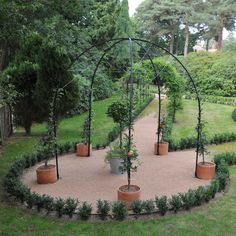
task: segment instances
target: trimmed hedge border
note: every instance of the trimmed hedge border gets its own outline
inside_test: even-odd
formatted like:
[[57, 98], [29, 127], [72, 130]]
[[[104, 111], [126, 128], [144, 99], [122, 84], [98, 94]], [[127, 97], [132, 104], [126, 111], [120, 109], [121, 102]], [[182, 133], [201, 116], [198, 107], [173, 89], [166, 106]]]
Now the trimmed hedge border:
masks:
[[232, 118], [236, 123], [236, 109], [234, 109], [232, 113]]
[[[231, 97], [214, 96], [208, 95], [201, 95], [201, 100], [204, 102], [206, 102], [220, 104], [229, 105], [233, 105], [235, 102], [235, 98]], [[186, 94], [184, 97], [185, 99], [190, 100], [196, 100], [196, 95], [192, 94]]]
[[100, 218], [102, 220], [108, 219], [123, 220], [128, 216], [133, 217], [131, 216], [139, 217], [137, 216], [156, 214], [163, 216], [168, 212], [172, 212], [176, 213], [181, 210], [188, 210], [193, 207], [202, 205], [204, 203], [208, 202], [215, 197], [216, 193], [224, 191], [229, 182], [229, 174], [228, 165], [236, 164], [236, 153], [225, 153], [216, 155], [214, 158], [217, 173], [215, 179], [211, 181], [211, 184], [206, 186], [201, 186], [196, 189], [191, 189], [187, 192], [174, 195], [169, 199], [165, 196], [159, 197], [144, 201], [137, 201], [132, 204], [132, 211], [129, 213], [124, 203], [118, 201], [111, 203], [105, 200], [98, 200], [97, 205], [97, 214], [92, 214], [92, 205], [84, 201], [80, 204], [78, 200], [70, 198], [64, 200], [60, 198], [55, 199], [47, 195], [40, 195], [33, 192], [20, 181], [20, 177], [25, 169], [26, 169], [45, 159], [47, 151], [23, 156], [21, 158], [14, 162], [4, 180], [4, 188], [8, 197], [14, 197], [14, 202], [17, 200], [30, 209], [35, 208], [40, 212], [43, 208], [47, 213], [56, 212], [58, 217], [62, 217], [64, 214], [71, 218], [78, 214], [78, 219], [87, 220], [93, 215], [96, 219]]
[[[181, 210], [187, 210], [193, 207], [198, 206], [206, 202], [215, 197], [216, 193], [224, 190], [229, 182], [229, 173], [227, 165], [236, 164], [236, 153], [224, 153], [215, 156], [214, 160], [217, 167], [217, 175], [210, 185], [206, 186], [201, 186], [194, 190], [190, 189], [188, 192], [175, 195], [168, 199], [166, 196], [158, 197], [157, 198], [144, 201], [137, 201], [132, 204], [132, 209], [129, 213], [123, 202], [117, 202], [119, 201], [111, 203], [105, 200], [97, 200], [97, 214], [91, 214], [92, 210], [91, 204], [84, 202], [81, 203], [76, 199], [69, 198], [65, 200], [58, 198], [55, 199], [46, 195], [40, 195], [33, 192], [20, 181], [20, 177], [25, 169], [32, 167], [37, 163], [47, 159], [48, 150], [41, 150], [40, 152], [22, 156], [12, 164], [12, 165], [4, 180], [4, 188], [7, 195], [12, 197], [25, 206], [30, 209], [35, 208], [40, 212], [43, 208], [48, 214], [51, 212], [56, 212], [58, 217], [62, 217], [64, 215], [68, 215], [69, 218], [75, 217], [76, 214], [80, 220], [88, 220], [92, 215], [97, 221], [98, 217], [102, 220], [111, 219], [120, 220], [124, 220], [127, 216], [136, 218], [142, 216], [156, 214], [163, 216], [168, 212], [177, 212]], [[75, 149], [77, 142], [69, 142], [58, 145], [58, 150], [59, 154], [63, 154], [75, 151]], [[169, 111], [167, 119], [167, 136], [170, 135], [172, 127], [172, 115]], [[139, 107], [136, 111], [135, 118], [139, 115], [153, 99], [153, 96], [144, 105]], [[221, 137], [214, 138], [218, 143], [226, 139]], [[236, 134], [232, 134], [232, 138], [227, 138], [227, 142], [234, 137], [236, 140]], [[190, 145], [197, 145], [192, 140]], [[108, 142], [112, 141], [108, 138]], [[115, 134], [114, 139], [117, 137]]]
[[[197, 139], [196, 137], [187, 137], [179, 140], [177, 143], [172, 140], [171, 138], [167, 141], [169, 141], [169, 150], [172, 151], [189, 149], [194, 148], [196, 147]], [[219, 144], [236, 141], [236, 133], [232, 133], [226, 133], [216, 134], [210, 138], [207, 139], [206, 142], [207, 145], [218, 144]]]
[[[173, 126], [172, 115], [173, 117], [173, 112], [174, 111], [170, 110], [168, 111], [166, 127], [167, 129], [166, 139], [169, 143], [169, 151], [174, 151], [195, 148], [197, 144], [197, 137], [191, 137], [181, 138], [178, 142], [174, 142], [171, 136]], [[236, 133], [230, 132], [232, 133], [224, 133], [216, 134], [206, 140], [206, 144], [210, 145], [215, 144], [219, 144], [236, 141]], [[202, 99], [203, 101], [208, 102], [216, 103], [220, 104], [231, 105], [235, 103], [235, 99], [233, 98], [220, 97], [212, 96], [203, 96]], [[189, 94], [185, 95], [185, 99], [187, 99], [196, 100], [195, 95]], [[232, 120], [233, 118], [236, 122], [236, 110], [235, 108], [232, 114]]]

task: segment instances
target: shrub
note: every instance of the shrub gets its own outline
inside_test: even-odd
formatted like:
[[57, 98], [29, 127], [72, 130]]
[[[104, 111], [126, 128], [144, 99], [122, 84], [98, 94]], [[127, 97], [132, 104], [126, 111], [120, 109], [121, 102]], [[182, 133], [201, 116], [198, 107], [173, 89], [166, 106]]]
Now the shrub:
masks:
[[21, 201], [22, 204], [26, 199], [30, 191], [29, 188], [28, 188], [25, 186], [19, 181], [17, 181], [13, 187], [12, 191], [12, 195], [16, 197], [16, 199]]
[[215, 179], [211, 182], [210, 188], [209, 186], [209, 191], [211, 195], [212, 198], [214, 198], [216, 194], [219, 190], [219, 181]]
[[35, 204], [37, 208], [38, 212], [39, 211], [44, 207], [44, 197], [45, 195], [42, 196], [38, 194], [35, 194]]
[[[187, 138], [182, 138], [176, 143], [173, 142], [173, 140], [169, 139], [169, 147], [170, 151], [182, 150], [186, 149], [195, 148], [196, 146], [196, 141], [197, 143], [196, 137], [185, 137]], [[219, 144], [231, 141], [235, 141], [236, 139], [236, 133], [224, 133], [220, 134], [216, 134], [212, 137], [211, 138], [207, 138], [206, 143], [207, 144]]]
[[63, 213], [67, 215], [69, 215], [70, 218], [72, 218], [73, 214], [74, 214], [78, 204], [78, 200], [70, 198], [68, 198], [67, 200], [66, 198], [65, 204], [63, 209]]
[[34, 166], [37, 162], [37, 155], [36, 154], [32, 154], [30, 158], [30, 166]]
[[97, 202], [97, 213], [102, 220], [105, 220], [109, 213], [111, 206], [110, 208], [110, 203], [106, 200], [100, 200], [100, 198]]
[[116, 202], [114, 202], [112, 206], [112, 212], [114, 216], [115, 219], [120, 220], [124, 220], [128, 214], [128, 211], [124, 202], [118, 201]]
[[[183, 59], [191, 74], [194, 78], [199, 90], [200, 94], [223, 96], [229, 97], [234, 97], [235, 95], [234, 79], [235, 77], [234, 71], [236, 60], [235, 54], [229, 53], [212, 54], [207, 52], [200, 53], [190, 53], [187, 60]], [[193, 91], [193, 87], [191, 83], [189, 83], [189, 87], [191, 91]]]
[[61, 198], [57, 198], [55, 202], [54, 203], [54, 208], [56, 211], [58, 215], [58, 217], [62, 217], [64, 209], [65, 203], [65, 201]]
[[172, 210], [176, 213], [179, 211], [182, 206], [182, 204], [181, 199], [179, 195], [172, 195], [172, 196], [169, 200], [169, 204]]
[[218, 168], [219, 164], [220, 166], [221, 160], [225, 160], [225, 161], [228, 165], [232, 165], [236, 164], [236, 153], [230, 152], [226, 152], [224, 153], [223, 153], [215, 155], [214, 160], [214, 162]]
[[71, 150], [71, 146], [72, 146], [70, 142], [65, 142], [67, 143], [64, 143], [63, 147], [64, 145], [64, 149], [65, 153], [67, 153]]
[[100, 148], [100, 144], [96, 144], [96, 149], [99, 150]]
[[217, 175], [216, 179], [217, 179], [219, 183], [219, 187], [218, 191], [221, 191], [225, 189], [228, 183], [229, 179], [227, 174], [223, 173], [217, 173]]
[[44, 158], [43, 153], [41, 152], [37, 152], [36, 156], [37, 158], [37, 162], [41, 162]]
[[63, 154], [64, 152], [64, 146], [62, 145], [58, 145], [58, 150], [59, 154]]
[[221, 174], [225, 174], [229, 179], [229, 171], [228, 166], [225, 160], [223, 158], [220, 162], [220, 163], [217, 167], [217, 175]]
[[154, 201], [152, 200], [147, 200], [143, 202], [143, 208], [145, 211], [145, 212], [149, 214], [153, 212], [155, 208]]
[[78, 214], [82, 220], [88, 220], [91, 215], [92, 209], [92, 205], [87, 203], [88, 202], [83, 202], [82, 206], [79, 206], [78, 210]]
[[26, 200], [27, 206], [30, 210], [34, 205], [35, 205], [37, 196], [36, 195], [35, 193], [29, 193], [26, 197], [25, 202]]
[[54, 207], [54, 201], [53, 197], [52, 197], [45, 195], [44, 196], [44, 202], [43, 206], [47, 211], [48, 214], [50, 212], [53, 211]]
[[192, 207], [194, 206], [195, 202], [195, 193], [194, 191], [190, 189], [188, 192], [184, 193], [180, 193], [179, 195], [181, 199], [183, 208], [186, 210], [188, 210]]
[[206, 186], [205, 189], [205, 201], [208, 202], [212, 199], [212, 189], [211, 184], [210, 186]]
[[236, 109], [234, 109], [232, 113], [232, 118], [235, 122], [236, 120]]
[[168, 210], [168, 203], [167, 198], [166, 196], [162, 196], [161, 198], [156, 197], [155, 200], [156, 205], [160, 212], [162, 216], [164, 216]]
[[131, 203], [131, 208], [135, 214], [140, 214], [142, 211], [144, 207], [143, 202], [140, 200], [136, 200]]
[[203, 186], [199, 186], [195, 191], [195, 204], [196, 206], [200, 206], [205, 200], [205, 190]]
[[[202, 102], [216, 103], [219, 104], [232, 105], [234, 103], [235, 99], [234, 97], [226, 97], [220, 96], [206, 95], [202, 95], [201, 93], [201, 98]], [[185, 94], [185, 99], [189, 99], [194, 100], [196, 99], [196, 95], [194, 94]]]

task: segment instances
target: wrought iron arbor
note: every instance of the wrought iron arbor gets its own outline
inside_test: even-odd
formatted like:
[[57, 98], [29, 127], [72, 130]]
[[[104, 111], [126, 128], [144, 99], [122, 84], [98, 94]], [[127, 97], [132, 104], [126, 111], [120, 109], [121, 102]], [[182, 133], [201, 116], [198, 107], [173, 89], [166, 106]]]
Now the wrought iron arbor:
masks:
[[[197, 162], [198, 164], [199, 153], [201, 138], [201, 132], [202, 132], [200, 128], [202, 123], [202, 113], [201, 98], [195, 83], [192, 77], [187, 69], [179, 59], [175, 55], [171, 53], [166, 49], [156, 44], [144, 39], [132, 38], [126, 37], [128, 38], [120, 38], [109, 40], [103, 44], [111, 44], [104, 49], [103, 48], [103, 53], [96, 64], [92, 76], [90, 83], [89, 98], [89, 110], [88, 108], [89, 117], [88, 132], [89, 130], [88, 145], [88, 154], [90, 157], [91, 133], [92, 111], [93, 91], [94, 83], [97, 72], [100, 65], [107, 53], [118, 44], [125, 41], [129, 42], [130, 54], [130, 61], [129, 92], [129, 114], [128, 135], [129, 145], [131, 145], [132, 128], [132, 124], [133, 118], [132, 116], [133, 102], [133, 45], [134, 43], [144, 50], [144, 51], [151, 63], [155, 76], [155, 80], [157, 81], [159, 102], [158, 109], [158, 131], [160, 130], [161, 108], [162, 110], [161, 101], [161, 79], [155, 66], [151, 56], [147, 50], [142, 46], [142, 43], [145, 43], [163, 51], [172, 57], [183, 69], [186, 73], [189, 79], [193, 86], [196, 96], [198, 105], [197, 132], [196, 155], [196, 159], [195, 174], [196, 176]], [[74, 62], [77, 61], [84, 55], [94, 48], [102, 45], [93, 45], [85, 50], [81, 53], [75, 58]], [[160, 133], [159, 131], [157, 139], [159, 146], [160, 140]], [[64, 89], [68, 84], [63, 87]], [[72, 62], [71, 66], [74, 64]]]

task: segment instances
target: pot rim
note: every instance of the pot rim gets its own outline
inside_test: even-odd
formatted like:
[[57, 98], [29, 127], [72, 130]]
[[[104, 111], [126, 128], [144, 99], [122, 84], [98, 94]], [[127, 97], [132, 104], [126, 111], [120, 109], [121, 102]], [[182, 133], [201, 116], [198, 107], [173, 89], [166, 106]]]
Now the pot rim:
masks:
[[121, 190], [122, 187], [127, 186], [129, 186], [127, 184], [125, 185], [123, 185], [118, 188], [118, 192], [120, 192], [124, 194], [124, 193], [127, 194], [132, 194], [136, 193], [141, 192], [141, 188], [137, 185], [135, 185], [131, 184], [130, 186], [136, 187], [139, 189], [137, 191], [129, 192], [125, 192]]
[[206, 161], [204, 162], [208, 164], [209, 165], [204, 165], [202, 161], [200, 162], [198, 162], [197, 165], [201, 167], [207, 168], [211, 168], [216, 166], [216, 164], [214, 162], [210, 161]]
[[44, 172], [49, 171], [56, 168], [56, 165], [52, 164], [48, 164], [46, 169], [45, 166], [46, 165], [43, 165], [39, 166], [36, 170], [37, 172], [41, 172], [46, 171]]
[[[88, 144], [82, 143], [77, 143], [76, 146], [82, 146], [83, 145], [84, 146], [88, 146]], [[92, 146], [92, 143], [90, 143], [90, 146]]]
[[[170, 142], [164, 141], [160, 142], [158, 143], [160, 144], [168, 144]], [[158, 142], [155, 142], [156, 146]]]

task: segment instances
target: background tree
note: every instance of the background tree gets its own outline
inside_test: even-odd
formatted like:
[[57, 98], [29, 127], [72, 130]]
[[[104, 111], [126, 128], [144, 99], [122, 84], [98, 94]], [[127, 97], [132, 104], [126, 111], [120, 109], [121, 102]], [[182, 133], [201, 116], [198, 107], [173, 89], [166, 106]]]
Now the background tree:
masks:
[[27, 36], [21, 46], [21, 49], [17, 55], [13, 63], [4, 71], [1, 82], [3, 89], [7, 91], [9, 85], [15, 88], [16, 91], [21, 94], [18, 100], [13, 104], [13, 108], [16, 121], [16, 123], [23, 126], [27, 134], [30, 134], [30, 130], [32, 123], [36, 120], [37, 108], [34, 97], [37, 79], [38, 65], [36, 61], [36, 55], [38, 54], [40, 46], [42, 45], [42, 40], [38, 34], [32, 33]]
[[[18, 53], [13, 63], [4, 71], [1, 83], [3, 88], [6, 90], [9, 85], [13, 86], [17, 92], [21, 94], [17, 101], [13, 105], [13, 109], [17, 124], [23, 126], [27, 134], [30, 134], [32, 123], [36, 121], [41, 122], [47, 120], [49, 112], [49, 101], [48, 99], [52, 93], [52, 90], [56, 88], [61, 88], [73, 79], [72, 73], [68, 71], [70, 62], [68, 56], [56, 47], [47, 42], [44, 42], [41, 36], [36, 33], [29, 33], [21, 45], [21, 49]], [[63, 105], [60, 106], [60, 115], [64, 114], [73, 107], [77, 97], [77, 88], [74, 82], [71, 82], [65, 90], [65, 94], [62, 98]]]
[[47, 116], [49, 112], [49, 103], [47, 98], [50, 97], [50, 94], [53, 94], [53, 90], [63, 88], [64, 90], [63, 96], [60, 99], [61, 103], [60, 108], [58, 112], [58, 116], [63, 116], [71, 109], [75, 106], [78, 96], [78, 90], [75, 82], [73, 79], [73, 75], [69, 68], [71, 62], [66, 52], [63, 51], [63, 49], [56, 47], [53, 42], [46, 42], [41, 46], [38, 58], [38, 78], [35, 89], [35, 98], [37, 106], [41, 108], [40, 111], [42, 118]]
[[[128, 0], [122, 0], [120, 7], [119, 15], [118, 16], [116, 20], [115, 33], [114, 38], [122, 38], [133, 37], [134, 35], [134, 31], [131, 20], [129, 16], [129, 13]], [[113, 57], [115, 63], [113, 65], [114, 69], [113, 70], [117, 71], [117, 76], [119, 77], [124, 73], [126, 69], [129, 65], [129, 53], [130, 49], [128, 41], [124, 41], [116, 46], [112, 51]]]
[[41, 14], [40, 13], [43, 8], [40, 2], [35, 0], [29, 1], [18, 1], [14, 0], [10, 1], [0, 0], [0, 59], [0, 71], [4, 70], [13, 59], [15, 54], [19, 48], [19, 43], [32, 28], [34, 20], [38, 18]]
[[236, 39], [233, 33], [231, 33], [223, 42], [223, 51], [236, 51]]
[[142, 2], [138, 8], [134, 18], [138, 23], [138, 31], [141, 31], [142, 36], [152, 41], [157, 43], [163, 40], [168, 45], [169, 43], [169, 49], [172, 54], [173, 52], [175, 40], [175, 35], [178, 30], [180, 22], [180, 15], [176, 8], [176, 3], [172, 0], [167, 1], [157, 0], [146, 0]]
[[218, 50], [222, 50], [223, 30], [224, 28], [230, 31], [234, 30], [235, 28], [236, 7], [236, 2], [233, 0], [226, 0], [228, 1], [222, 0], [208, 0], [207, 2], [211, 3], [210, 4], [208, 11], [212, 16], [213, 20], [210, 23], [212, 24], [208, 26], [217, 30], [216, 34], [218, 43], [217, 48]]

